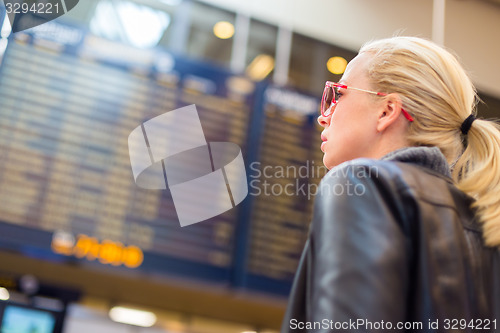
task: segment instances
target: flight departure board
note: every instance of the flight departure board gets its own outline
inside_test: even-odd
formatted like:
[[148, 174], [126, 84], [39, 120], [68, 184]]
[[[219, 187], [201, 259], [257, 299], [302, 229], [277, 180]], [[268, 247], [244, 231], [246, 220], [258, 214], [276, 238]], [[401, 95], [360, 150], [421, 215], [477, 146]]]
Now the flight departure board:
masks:
[[[259, 89], [249, 80], [212, 65], [179, 58], [163, 50], [140, 50], [93, 36], [80, 29], [53, 21], [27, 33], [15, 33], [10, 39], [0, 69], [0, 210], [0, 246], [21, 251], [27, 246], [59, 256], [73, 256], [75, 261], [93, 260], [92, 264], [109, 264], [110, 269], [121, 264], [91, 251], [97, 243], [101, 249], [140, 249], [142, 258], [137, 264], [125, 261], [125, 266], [145, 271], [183, 276], [287, 295], [308, 230], [315, 185], [326, 171], [322, 166], [319, 133], [314, 116], [317, 112], [317, 98], [263, 83]], [[143, 190], [134, 182], [128, 149], [128, 136], [137, 126], [161, 114], [192, 104], [196, 106], [207, 141], [231, 142], [240, 145], [248, 174], [249, 194], [241, 205], [211, 219], [181, 228], [170, 190]], [[69, 251], [59, 251], [53, 240], [73, 246]], [[35, 245], [33, 231], [41, 233]], [[246, 276], [236, 284], [234, 276]]]
[[321, 161], [322, 157], [320, 133], [316, 118], [318, 114], [318, 103], [317, 98], [289, 89], [269, 86], [264, 93], [263, 118], [260, 139], [260, 150], [259, 159], [250, 166], [251, 179], [249, 183], [251, 191], [255, 194], [251, 216], [248, 268], [248, 284], [256, 287], [269, 285], [273, 285], [275, 290], [287, 290], [288, 286], [281, 282], [293, 279], [308, 233], [314, 197], [317, 191], [319, 181], [327, 171]]

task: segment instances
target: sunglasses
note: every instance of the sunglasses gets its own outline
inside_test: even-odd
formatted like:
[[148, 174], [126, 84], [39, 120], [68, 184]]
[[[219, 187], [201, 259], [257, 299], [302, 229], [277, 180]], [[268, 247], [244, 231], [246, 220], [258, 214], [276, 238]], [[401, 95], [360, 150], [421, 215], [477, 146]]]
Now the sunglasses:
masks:
[[[325, 84], [325, 88], [323, 94], [321, 104], [321, 113], [323, 117], [329, 117], [333, 112], [333, 106], [337, 103], [339, 99], [342, 94], [337, 90], [342, 89], [350, 89], [368, 93], [373, 94], [379, 96], [386, 96], [386, 93], [376, 92], [358, 88], [351, 87], [343, 84], [327, 81]], [[412, 122], [414, 121], [410, 114], [402, 108], [400, 108], [405, 118]]]

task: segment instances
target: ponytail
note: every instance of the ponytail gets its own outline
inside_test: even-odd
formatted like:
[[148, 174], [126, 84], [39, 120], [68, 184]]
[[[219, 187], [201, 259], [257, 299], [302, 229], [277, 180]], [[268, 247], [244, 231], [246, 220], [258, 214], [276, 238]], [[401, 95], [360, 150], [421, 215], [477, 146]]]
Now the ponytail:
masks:
[[458, 188], [475, 199], [472, 207], [477, 209], [478, 217], [483, 226], [483, 235], [486, 245], [494, 247], [500, 245], [500, 125], [492, 121], [480, 119], [476, 119], [473, 123], [466, 137], [466, 148], [457, 161], [453, 169], [452, 174]]

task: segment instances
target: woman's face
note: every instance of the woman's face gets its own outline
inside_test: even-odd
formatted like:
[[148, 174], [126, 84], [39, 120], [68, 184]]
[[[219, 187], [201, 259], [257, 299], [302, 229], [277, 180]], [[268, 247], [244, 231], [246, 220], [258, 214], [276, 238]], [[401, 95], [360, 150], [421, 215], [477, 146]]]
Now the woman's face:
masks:
[[[377, 133], [376, 126], [378, 116], [376, 110], [378, 99], [371, 94], [351, 89], [339, 89], [340, 97], [338, 101], [333, 107], [333, 113], [329, 117], [318, 116], [318, 122], [324, 129], [321, 134], [323, 142], [320, 149], [324, 152], [323, 162], [326, 167], [330, 169], [339, 164], [346, 161], [361, 157], [373, 158], [372, 153], [373, 142], [376, 138]], [[339, 82], [348, 86], [369, 90], [373, 90], [369, 81], [366, 70], [370, 60], [371, 54], [363, 53], [354, 58], [348, 65], [344, 74]]]

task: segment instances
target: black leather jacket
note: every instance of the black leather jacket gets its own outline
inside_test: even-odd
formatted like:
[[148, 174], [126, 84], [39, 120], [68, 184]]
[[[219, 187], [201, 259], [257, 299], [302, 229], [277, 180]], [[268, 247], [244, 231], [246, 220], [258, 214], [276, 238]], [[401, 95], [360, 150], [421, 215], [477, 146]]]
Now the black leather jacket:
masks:
[[396, 151], [379, 160], [360, 159], [345, 163], [331, 170], [322, 181], [315, 202], [314, 213], [309, 235], [297, 270], [281, 332], [491, 332], [500, 331], [500, 263], [499, 250], [484, 247], [480, 228], [470, 207], [471, 199], [453, 185], [445, 158], [437, 148], [413, 147]]

